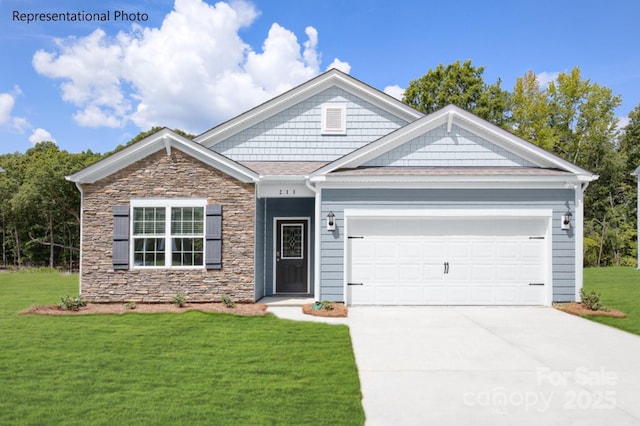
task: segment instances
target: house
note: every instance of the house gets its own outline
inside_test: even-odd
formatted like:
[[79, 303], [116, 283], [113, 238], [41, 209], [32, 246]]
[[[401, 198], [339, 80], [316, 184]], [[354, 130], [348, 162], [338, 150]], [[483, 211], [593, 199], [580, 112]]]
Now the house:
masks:
[[170, 130], [162, 130], [68, 177], [82, 191], [81, 295], [94, 302], [168, 301], [178, 293], [186, 293], [192, 302], [217, 301], [223, 294], [241, 302], [253, 302], [273, 294], [305, 294], [320, 300], [344, 301], [348, 304], [411, 305], [539, 305], [578, 300], [582, 282], [583, 248], [583, 192], [598, 177], [453, 105], [427, 116], [350, 76], [333, 69], [190, 140]]

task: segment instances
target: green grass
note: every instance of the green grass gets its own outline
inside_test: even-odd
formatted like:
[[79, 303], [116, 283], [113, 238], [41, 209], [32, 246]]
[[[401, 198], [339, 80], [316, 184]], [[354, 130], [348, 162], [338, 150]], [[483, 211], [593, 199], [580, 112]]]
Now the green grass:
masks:
[[619, 310], [627, 314], [627, 318], [616, 318], [597, 316], [588, 316], [589, 319], [640, 335], [640, 271], [634, 268], [616, 267], [608, 268], [588, 268], [584, 270], [584, 285], [585, 291], [589, 292], [593, 290], [601, 294], [601, 301], [606, 307]]
[[64, 294], [77, 295], [77, 275], [40, 272], [0, 273], [0, 425], [54, 425], [223, 424], [293, 424], [298, 425], [345, 424], [362, 425], [364, 420], [358, 376], [347, 327], [281, 320], [271, 315], [264, 317], [244, 317], [196, 312], [177, 314], [145, 314], [70, 316], [17, 315], [19, 311], [32, 305], [56, 303]]

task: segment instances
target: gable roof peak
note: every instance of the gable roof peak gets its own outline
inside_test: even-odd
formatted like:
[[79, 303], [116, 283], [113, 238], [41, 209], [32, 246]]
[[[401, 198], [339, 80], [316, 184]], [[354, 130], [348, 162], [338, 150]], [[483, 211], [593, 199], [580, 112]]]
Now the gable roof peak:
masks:
[[337, 87], [351, 93], [392, 114], [408, 122], [412, 122], [425, 115], [421, 112], [391, 96], [335, 68], [327, 71], [219, 125], [195, 137], [194, 141], [207, 147], [211, 147], [219, 142], [291, 107], [302, 101], [333, 87]]
[[222, 155], [212, 151], [166, 127], [132, 144], [65, 178], [70, 181], [78, 183], [93, 183], [121, 170], [128, 166], [165, 148], [167, 155], [171, 156], [171, 149], [175, 148], [188, 155], [243, 182], [254, 182], [258, 180], [258, 175], [250, 169]]

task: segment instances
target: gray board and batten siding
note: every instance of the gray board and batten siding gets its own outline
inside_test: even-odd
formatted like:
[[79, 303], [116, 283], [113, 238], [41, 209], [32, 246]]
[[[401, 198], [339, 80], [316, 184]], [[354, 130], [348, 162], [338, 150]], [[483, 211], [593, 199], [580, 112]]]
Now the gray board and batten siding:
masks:
[[337, 301], [344, 301], [344, 270], [345, 264], [344, 241], [344, 209], [350, 209], [534, 209], [552, 209], [552, 262], [553, 302], [566, 302], [573, 301], [575, 296], [575, 239], [572, 231], [564, 231], [560, 229], [560, 219], [563, 213], [575, 208], [574, 191], [570, 189], [322, 189], [322, 217], [326, 217], [330, 211], [335, 214], [336, 224], [336, 231], [332, 232], [322, 229], [321, 236], [320, 298]]

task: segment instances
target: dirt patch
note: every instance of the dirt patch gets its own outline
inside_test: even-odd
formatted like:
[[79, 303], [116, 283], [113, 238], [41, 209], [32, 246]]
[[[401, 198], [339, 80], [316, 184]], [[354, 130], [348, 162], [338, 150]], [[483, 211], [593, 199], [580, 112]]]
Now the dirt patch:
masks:
[[34, 306], [20, 312], [20, 314], [61, 315], [111, 314], [140, 313], [180, 313], [193, 310], [205, 312], [214, 312], [250, 316], [258, 316], [267, 314], [267, 305], [261, 304], [238, 304], [233, 308], [228, 308], [222, 303], [201, 303], [187, 304], [183, 307], [178, 307], [172, 304], [162, 304], [138, 303], [134, 309], [129, 309], [123, 304], [89, 304], [77, 311], [59, 309], [56, 305]]
[[600, 310], [596, 311], [591, 310], [585, 307], [581, 304], [576, 302], [572, 302], [568, 303], [562, 303], [554, 304], [554, 307], [559, 310], [573, 315], [582, 316], [588, 315], [597, 316], [606, 316], [620, 318], [626, 318], [626, 314], [620, 311], [614, 309], [604, 308]]
[[304, 314], [322, 317], [329, 317], [344, 318], [348, 316], [348, 308], [344, 304], [338, 303], [334, 303], [334, 309], [330, 310], [324, 309], [313, 309], [314, 303], [303, 305], [302, 310]]

